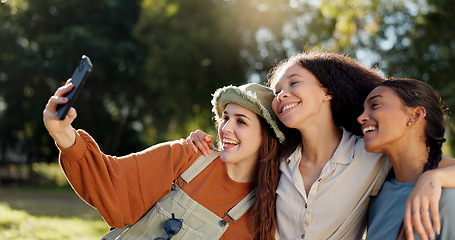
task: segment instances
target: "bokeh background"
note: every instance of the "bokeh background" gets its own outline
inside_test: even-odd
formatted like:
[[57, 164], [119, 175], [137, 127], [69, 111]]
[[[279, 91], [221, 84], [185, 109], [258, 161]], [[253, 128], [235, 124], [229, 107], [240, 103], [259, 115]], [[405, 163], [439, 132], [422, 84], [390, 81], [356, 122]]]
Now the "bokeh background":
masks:
[[299, 51], [323, 50], [350, 55], [366, 65], [374, 67], [388, 76], [415, 78], [429, 83], [440, 95], [447, 109], [447, 142], [444, 149], [446, 155], [452, 156], [453, 115], [450, 111], [455, 105], [455, 0], [129, 0], [0, 0], [0, 239], [97, 239], [107, 230], [107, 226], [96, 211], [85, 204], [69, 187], [57, 164], [58, 151], [42, 124], [42, 112], [47, 101], [54, 91], [70, 77], [83, 54], [90, 57], [95, 68], [74, 105], [79, 113], [73, 127], [86, 129], [97, 141], [104, 152], [113, 155], [123, 155], [163, 141], [184, 138], [193, 130], [201, 128], [215, 136], [210, 105], [211, 93], [221, 86], [251, 82], [265, 83], [268, 71], [280, 60]]

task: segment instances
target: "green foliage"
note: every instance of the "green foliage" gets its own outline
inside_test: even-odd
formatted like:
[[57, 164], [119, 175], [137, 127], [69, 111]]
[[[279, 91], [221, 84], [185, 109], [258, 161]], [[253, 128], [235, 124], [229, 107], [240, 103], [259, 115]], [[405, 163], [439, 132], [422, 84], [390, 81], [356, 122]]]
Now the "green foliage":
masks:
[[349, 54], [368, 64], [376, 65], [389, 76], [418, 78], [426, 81], [440, 93], [449, 108], [455, 105], [453, 76], [454, 48], [453, 32], [455, 11], [451, 0], [410, 1], [406, 0], [352, 0], [295, 1], [287, 0], [140, 0], [131, 1], [109, 0], [92, 1], [84, 0], [63, 1], [59, 0], [9, 0], [0, 2], [0, 157], [1, 161], [55, 161], [58, 152], [43, 126], [41, 114], [48, 97], [72, 74], [81, 54], [89, 54], [95, 69], [75, 105], [79, 115], [73, 126], [89, 131], [106, 153], [120, 155], [140, 150], [151, 144], [167, 140], [183, 137], [196, 128], [212, 129], [210, 95], [216, 88], [230, 84], [240, 84], [259, 76], [259, 82], [265, 82], [268, 70], [279, 60], [298, 51], [320, 49]]
[[98, 239], [106, 233], [106, 224], [101, 220], [85, 220], [74, 218], [68, 219], [64, 219], [57, 217], [38, 217], [30, 215], [26, 211], [13, 210], [6, 204], [0, 204], [0, 239], [42, 240], [77, 239]]
[[[158, 136], [158, 142], [169, 138], [170, 134], [183, 137], [196, 128], [186, 129], [185, 122], [192, 121], [201, 128], [206, 129], [212, 126], [210, 108], [211, 94], [216, 89], [222, 86], [232, 84], [238, 84], [246, 82], [245, 65], [240, 56], [241, 38], [234, 25], [230, 23], [230, 10], [227, 5], [222, 2], [207, 0], [185, 0], [163, 1], [144, 0], [139, 20], [134, 30], [135, 35], [143, 44], [147, 46], [148, 52], [144, 68], [147, 85], [148, 93], [143, 96], [149, 118], [143, 121], [143, 126], [153, 126]], [[204, 119], [191, 117], [195, 115], [202, 115]]]
[[[38, 161], [52, 161], [57, 157], [56, 148], [44, 129], [42, 122], [42, 111], [48, 99], [58, 87], [64, 83], [72, 74], [82, 54], [90, 56], [94, 65], [94, 71], [75, 104], [79, 117], [74, 123], [75, 127], [86, 129], [99, 139], [104, 151], [117, 153], [121, 138], [137, 138], [137, 134], [130, 130], [130, 125], [138, 115], [139, 109], [133, 107], [140, 100], [137, 96], [144, 93], [141, 65], [145, 56], [145, 52], [142, 45], [135, 41], [131, 34], [131, 30], [136, 20], [139, 9], [137, 1], [96, 1], [78, 0], [69, 2], [44, 0], [34, 1], [18, 0], [2, 3], [2, 8], [0, 31], [1, 51], [0, 60], [0, 107], [0, 141], [2, 160], [14, 160], [12, 153], [23, 152], [19, 158], [29, 162]], [[123, 151], [132, 151], [145, 146], [133, 140], [122, 143]]]
[[45, 180], [53, 185], [60, 186], [68, 186], [68, 183], [64, 174], [59, 164], [57, 163], [48, 163], [38, 162], [32, 164], [32, 168], [33, 172], [41, 178], [45, 179]]

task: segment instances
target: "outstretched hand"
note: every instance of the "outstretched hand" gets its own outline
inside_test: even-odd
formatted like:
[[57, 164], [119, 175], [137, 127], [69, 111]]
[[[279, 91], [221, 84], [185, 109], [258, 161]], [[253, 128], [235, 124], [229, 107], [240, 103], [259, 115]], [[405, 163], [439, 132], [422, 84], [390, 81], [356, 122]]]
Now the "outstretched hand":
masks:
[[209, 135], [208, 135], [203, 131], [198, 129], [197, 131], [191, 132], [186, 141], [189, 146], [191, 146], [196, 153], [198, 152], [198, 148], [202, 153], [202, 154], [206, 156], [210, 153], [210, 149], [214, 148], [213, 141], [213, 137]]
[[[435, 233], [439, 234], [441, 228], [439, 212], [439, 203], [441, 196], [442, 188], [441, 183], [432, 170], [429, 170], [422, 174], [419, 178], [413, 190], [408, 197], [406, 204], [403, 225], [406, 236], [406, 239], [414, 240], [413, 227], [422, 240], [431, 239], [435, 239]], [[431, 218], [434, 223], [432, 225]]]
[[70, 147], [74, 144], [76, 136], [74, 130], [71, 124], [77, 116], [76, 110], [74, 108], [70, 108], [67, 115], [64, 120], [59, 120], [57, 116], [57, 105], [66, 103], [69, 100], [63, 96], [70, 91], [73, 87], [69, 79], [64, 86], [58, 88], [56, 92], [50, 98], [43, 111], [43, 121], [46, 128], [51, 136], [61, 148], [66, 148]]

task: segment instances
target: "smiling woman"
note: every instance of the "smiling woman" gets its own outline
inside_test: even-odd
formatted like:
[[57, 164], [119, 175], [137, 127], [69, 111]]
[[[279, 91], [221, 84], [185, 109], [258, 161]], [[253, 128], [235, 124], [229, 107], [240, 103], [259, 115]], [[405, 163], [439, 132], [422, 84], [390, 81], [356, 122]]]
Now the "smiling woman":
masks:
[[[396, 239], [399, 234], [401, 224], [404, 219], [405, 202], [419, 177], [424, 174], [435, 174], [431, 169], [436, 169], [440, 166], [455, 165], [455, 160], [442, 156], [442, 144], [445, 140], [444, 135], [444, 113], [439, 99], [431, 87], [421, 81], [409, 79], [393, 79], [382, 83], [369, 94], [365, 101], [364, 110], [358, 119], [364, 133], [365, 149], [370, 152], [385, 153], [394, 167], [390, 177], [385, 183], [378, 195], [372, 199], [369, 209], [368, 240], [379, 239]], [[455, 234], [455, 189], [444, 188], [439, 203], [440, 219], [438, 213], [433, 210], [438, 206], [429, 207], [424, 204], [418, 209], [412, 209], [412, 216], [417, 218], [421, 215], [432, 215], [434, 227], [425, 229], [431, 239], [452, 239]], [[411, 231], [407, 231], [405, 235], [410, 236], [416, 235]], [[429, 185], [433, 186], [433, 182], [429, 181]], [[438, 227], [440, 220], [442, 228]]]
[[181, 141], [175, 141], [156, 145], [137, 153], [121, 157], [110, 156], [101, 152], [95, 141], [83, 130], [76, 130], [70, 125], [76, 117], [76, 111], [72, 107], [63, 121], [56, 118], [56, 105], [68, 101], [62, 96], [73, 87], [69, 81], [51, 97], [43, 113], [45, 126], [61, 151], [60, 160], [62, 168], [74, 190], [88, 203], [97, 209], [112, 229], [103, 239], [135, 239], [144, 235], [149, 239], [249, 239], [271, 239], [270, 223], [275, 215], [274, 208], [266, 204], [258, 204], [270, 199], [261, 197], [265, 194], [274, 195], [274, 184], [264, 184], [268, 176], [278, 175], [278, 156], [280, 144], [284, 139], [284, 135], [278, 127], [277, 120], [271, 108], [273, 93], [270, 88], [257, 84], [249, 84], [238, 87], [231, 86], [219, 89], [215, 93], [212, 102], [219, 124], [219, 131], [221, 142], [221, 153], [212, 150], [208, 157], [195, 153], [189, 145]]
[[[384, 80], [383, 76], [372, 69], [367, 68], [351, 58], [340, 54], [321, 52], [303, 52], [290, 57], [279, 63], [271, 72], [269, 82], [275, 94], [272, 105], [275, 112], [284, 125], [295, 130], [286, 136], [285, 149], [282, 155], [279, 180], [276, 191], [277, 230], [280, 239], [361, 239], [367, 223], [367, 213], [370, 197], [376, 195], [386, 178], [391, 166], [384, 154], [370, 153], [365, 150], [361, 129], [356, 120], [363, 110], [364, 100], [373, 89]], [[439, 196], [434, 192], [442, 189], [437, 175], [433, 175], [434, 191], [427, 191], [425, 181], [418, 183], [413, 191], [415, 196], [408, 201], [413, 208], [434, 206]], [[200, 130], [190, 136], [195, 145], [204, 149], [209, 139]], [[413, 226], [409, 225], [409, 230], [422, 224], [420, 218], [412, 220]], [[422, 215], [422, 221], [426, 227], [430, 220], [429, 215]], [[449, 187], [451, 183], [447, 181], [442, 186]], [[267, 179], [274, 182], [274, 175]], [[338, 204], [333, 204], [335, 199]], [[423, 231], [420, 235], [425, 236]]]

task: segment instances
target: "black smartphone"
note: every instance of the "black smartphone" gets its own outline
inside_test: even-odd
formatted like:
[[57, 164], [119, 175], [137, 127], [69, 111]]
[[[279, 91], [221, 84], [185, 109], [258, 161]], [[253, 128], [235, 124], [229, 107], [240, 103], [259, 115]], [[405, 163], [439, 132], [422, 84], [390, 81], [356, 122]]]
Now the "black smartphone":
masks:
[[63, 104], [57, 104], [57, 115], [60, 120], [63, 120], [66, 116], [74, 101], [89, 75], [93, 68], [93, 66], [88, 56], [83, 55], [81, 60], [78, 65], [74, 73], [71, 78], [71, 82], [74, 86], [72, 90], [63, 96], [68, 98], [67, 103]]

